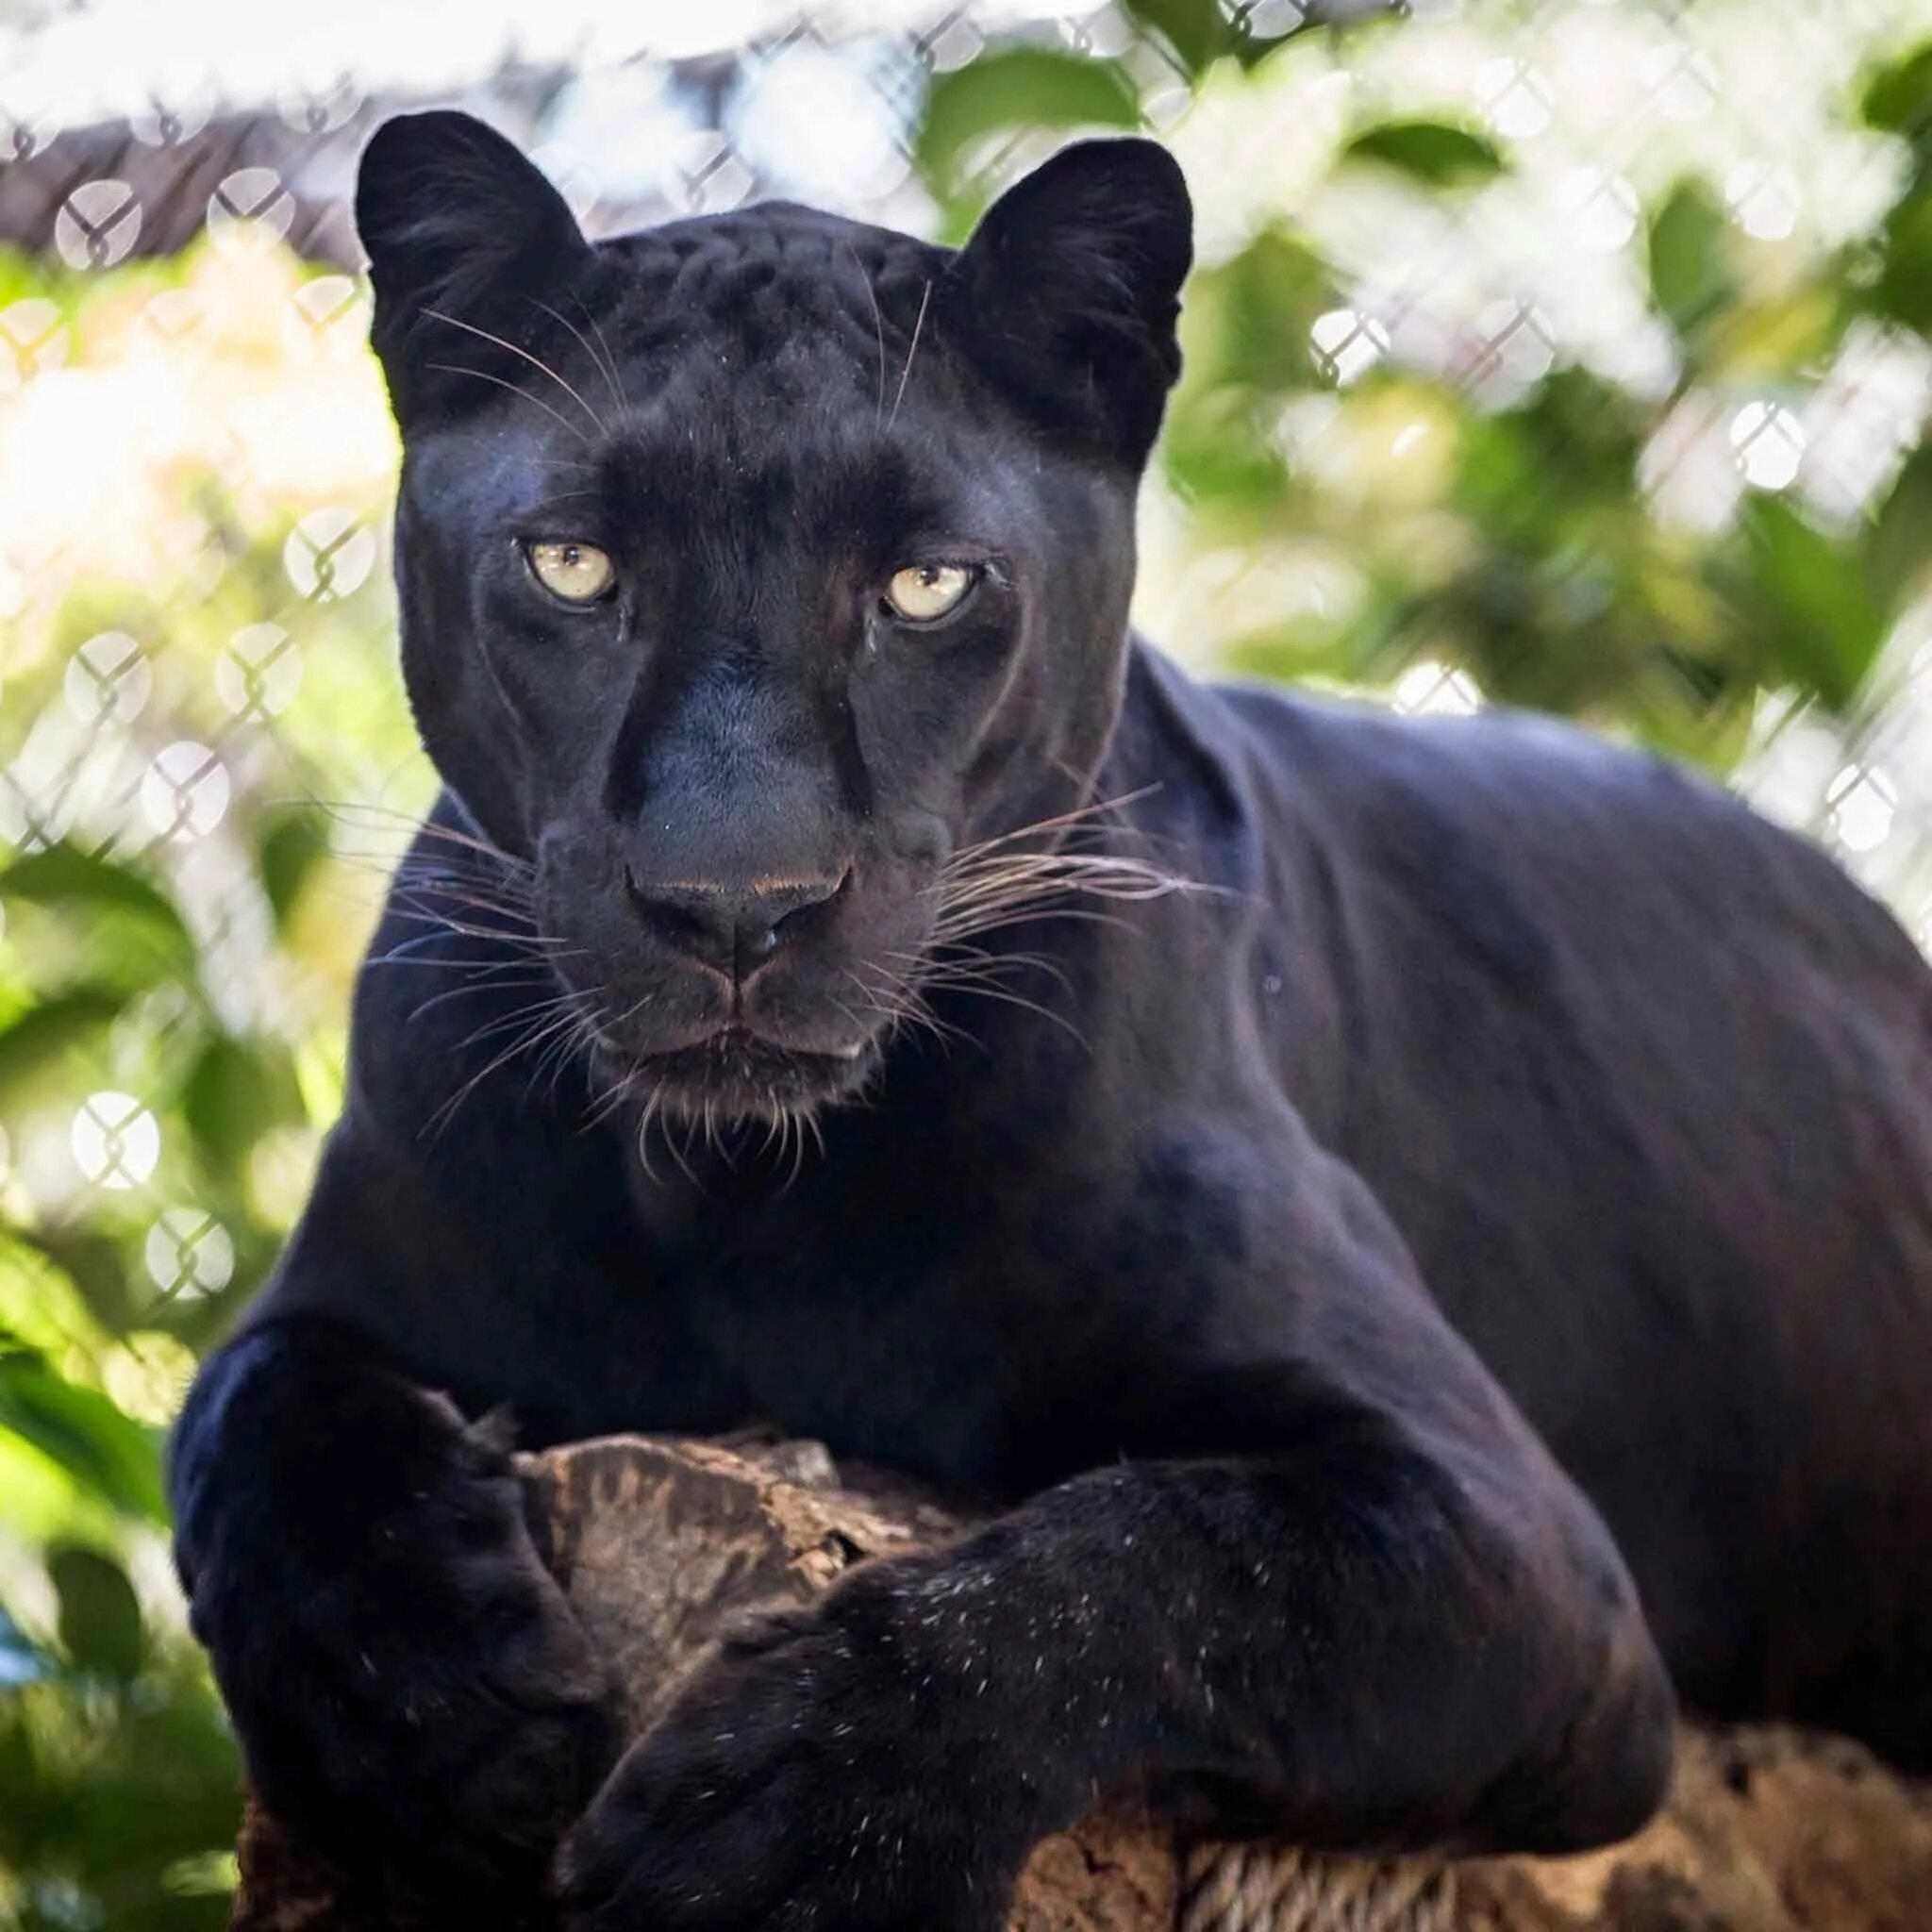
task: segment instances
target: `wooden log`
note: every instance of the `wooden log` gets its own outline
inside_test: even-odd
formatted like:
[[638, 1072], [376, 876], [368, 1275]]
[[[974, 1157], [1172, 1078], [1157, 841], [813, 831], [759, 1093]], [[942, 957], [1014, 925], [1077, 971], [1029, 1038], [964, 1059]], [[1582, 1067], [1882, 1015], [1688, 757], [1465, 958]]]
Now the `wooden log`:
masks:
[[[1908, 1784], [1853, 1743], [1769, 1726], [1717, 1733], [1686, 1727], [1671, 1803], [1655, 1824], [1623, 1846], [1575, 1858], [1445, 1862], [1319, 1858], [1282, 1845], [1185, 1843], [1168, 1824], [1120, 1813], [1101, 1813], [1039, 1846], [1019, 1887], [1008, 1932], [1922, 1932], [1932, 1924], [1932, 1787]], [[613, 1672], [632, 1734], [646, 1729], [726, 1627], [751, 1612], [807, 1604], [854, 1563], [945, 1540], [959, 1523], [910, 1486], [867, 1471], [839, 1474], [817, 1443], [708, 1443], [625, 1437], [524, 1458], [532, 1523], [547, 1559]], [[331, 1866], [252, 1807], [243, 1824], [235, 1932], [426, 1932], [442, 1922], [403, 1871]], [[538, 1895], [504, 1903], [492, 1932], [558, 1932], [556, 1915]]]

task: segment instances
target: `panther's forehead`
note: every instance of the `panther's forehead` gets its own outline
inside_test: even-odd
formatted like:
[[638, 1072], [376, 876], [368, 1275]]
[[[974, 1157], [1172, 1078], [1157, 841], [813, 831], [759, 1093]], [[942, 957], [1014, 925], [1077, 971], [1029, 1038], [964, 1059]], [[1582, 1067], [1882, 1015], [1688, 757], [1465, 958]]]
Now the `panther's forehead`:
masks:
[[719, 215], [686, 219], [599, 243], [604, 323], [619, 356], [661, 359], [691, 354], [735, 364], [739, 377], [808, 357], [874, 370], [882, 358], [894, 379], [952, 253], [889, 230], [782, 202]]

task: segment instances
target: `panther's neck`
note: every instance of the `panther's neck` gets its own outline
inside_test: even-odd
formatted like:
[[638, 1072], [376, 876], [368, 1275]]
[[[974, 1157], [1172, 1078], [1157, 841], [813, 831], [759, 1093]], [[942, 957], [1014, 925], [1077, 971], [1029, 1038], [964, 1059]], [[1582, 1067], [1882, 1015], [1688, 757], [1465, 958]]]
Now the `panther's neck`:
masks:
[[1259, 867], [1255, 802], [1243, 764], [1236, 724], [1220, 691], [1195, 678], [1138, 633], [1128, 639], [1125, 675], [1118, 718], [1092, 788], [1094, 801], [1131, 800], [1120, 814], [1141, 839], [1161, 841], [1176, 873], [1201, 885], [1242, 892], [1254, 890]]

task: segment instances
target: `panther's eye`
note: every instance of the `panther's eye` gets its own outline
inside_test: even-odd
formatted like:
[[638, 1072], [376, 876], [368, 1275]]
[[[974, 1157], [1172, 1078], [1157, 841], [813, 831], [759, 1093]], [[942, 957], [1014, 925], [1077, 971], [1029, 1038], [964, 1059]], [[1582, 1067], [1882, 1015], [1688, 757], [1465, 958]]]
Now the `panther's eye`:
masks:
[[904, 622], [916, 625], [936, 623], [958, 608], [977, 580], [978, 572], [964, 565], [927, 563], [905, 567], [891, 575], [884, 598], [891, 611]]
[[524, 547], [532, 573], [542, 586], [560, 600], [571, 604], [587, 605], [600, 600], [615, 582], [615, 567], [606, 551], [587, 543], [562, 541], [529, 542]]

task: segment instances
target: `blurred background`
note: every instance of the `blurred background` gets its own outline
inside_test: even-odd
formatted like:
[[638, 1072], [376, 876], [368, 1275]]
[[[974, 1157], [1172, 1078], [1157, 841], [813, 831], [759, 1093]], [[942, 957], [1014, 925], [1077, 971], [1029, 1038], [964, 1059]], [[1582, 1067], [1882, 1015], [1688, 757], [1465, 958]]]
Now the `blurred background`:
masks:
[[233, 1751], [168, 1576], [158, 1447], [197, 1358], [264, 1278], [341, 1098], [347, 988], [384, 879], [431, 787], [396, 682], [386, 520], [396, 445], [365, 336], [369, 302], [346, 207], [358, 144], [391, 108], [460, 100], [529, 145], [594, 232], [779, 193], [956, 241], [998, 188], [1076, 129], [1144, 126], [1181, 158], [1201, 215], [1182, 383], [1144, 499], [1141, 622], [1193, 666], [1366, 690], [1408, 712], [1531, 705], [1704, 764], [1834, 852], [1932, 946], [1932, 0], [1110, 0], [1089, 10], [854, 0], [803, 15], [773, 1], [339, 0], [296, 13], [253, 0], [0, 0], [0, 1924], [141, 1931], [223, 1924], [238, 1796]]

